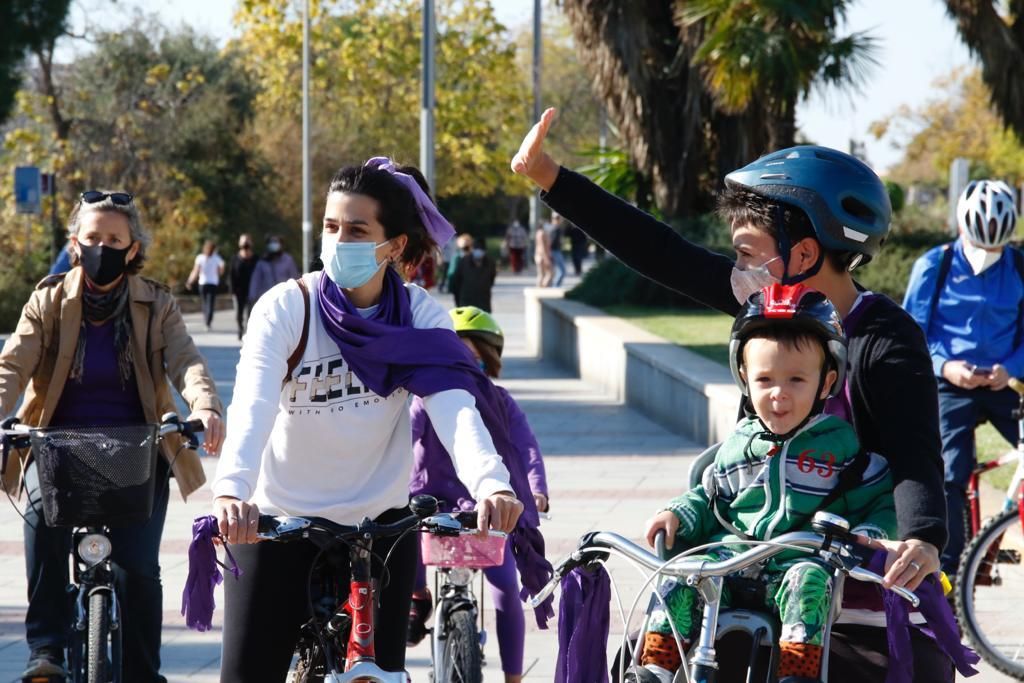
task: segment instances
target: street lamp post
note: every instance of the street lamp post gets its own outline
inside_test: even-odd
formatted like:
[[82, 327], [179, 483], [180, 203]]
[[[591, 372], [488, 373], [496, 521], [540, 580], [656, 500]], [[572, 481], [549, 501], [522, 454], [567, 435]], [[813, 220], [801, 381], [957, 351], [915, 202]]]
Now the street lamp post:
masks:
[[436, 25], [434, 7], [434, 0], [424, 0], [422, 15], [423, 27], [422, 50], [422, 83], [420, 130], [420, 169], [430, 187], [436, 195], [437, 189], [435, 182], [434, 124], [435, 58]]
[[[541, 17], [542, 8], [541, 0], [534, 0], [533, 23], [533, 56], [532, 77], [533, 99], [533, 118], [531, 125], [539, 121], [542, 112], [541, 107], [541, 96], [542, 40]], [[532, 234], [540, 228], [539, 199], [536, 192], [532, 192], [530, 198], [530, 215], [529, 220]]]
[[302, 177], [303, 187], [302, 210], [303, 214], [302, 223], [302, 264], [301, 271], [304, 272], [310, 268], [312, 262], [311, 179], [310, 144], [310, 113], [309, 90], [310, 52], [310, 0], [305, 0], [305, 6], [303, 16], [302, 86]]

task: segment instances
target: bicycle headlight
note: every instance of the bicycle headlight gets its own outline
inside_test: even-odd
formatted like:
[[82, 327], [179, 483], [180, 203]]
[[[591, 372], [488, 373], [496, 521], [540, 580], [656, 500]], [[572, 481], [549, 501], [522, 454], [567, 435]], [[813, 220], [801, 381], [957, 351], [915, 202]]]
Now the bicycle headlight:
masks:
[[468, 586], [472, 582], [474, 573], [473, 570], [465, 567], [453, 567], [448, 570], [448, 583], [455, 586], [462, 587]]
[[108, 557], [112, 551], [112, 545], [109, 539], [105, 536], [101, 534], [87, 534], [80, 541], [77, 549], [79, 557], [90, 567], [97, 565]]

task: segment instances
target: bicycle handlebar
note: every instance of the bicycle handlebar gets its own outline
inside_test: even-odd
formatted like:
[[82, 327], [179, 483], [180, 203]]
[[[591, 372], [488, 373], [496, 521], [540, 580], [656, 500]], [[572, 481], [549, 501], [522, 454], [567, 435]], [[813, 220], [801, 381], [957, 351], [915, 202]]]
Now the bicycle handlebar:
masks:
[[[588, 551], [604, 548], [618, 551], [649, 570], [677, 577], [723, 577], [740, 571], [788, 550], [803, 548], [816, 550], [818, 554], [826, 553], [848, 560], [854, 556], [847, 544], [819, 533], [803, 531], [785, 533], [764, 545], [757, 545], [735, 556], [716, 562], [696, 558], [692, 559], [682, 557], [667, 561], [620, 535], [610, 532], [594, 532], [583, 537], [576, 551], [556, 566], [551, 580], [538, 594], [527, 602], [532, 607], [536, 607], [549, 597], [561, 579], [569, 570], [588, 563]], [[882, 577], [862, 567], [831, 562], [854, 579], [882, 584]], [[916, 607], [920, 601], [914, 593], [903, 588], [890, 588]]]
[[[257, 535], [261, 540], [282, 541], [308, 537], [312, 533], [318, 533], [344, 542], [359, 537], [370, 540], [395, 536], [417, 527], [424, 531], [442, 536], [477, 535], [475, 510], [451, 513], [437, 513], [423, 518], [413, 515], [389, 524], [379, 524], [365, 517], [358, 525], [342, 525], [323, 518], [315, 517], [260, 515]], [[491, 530], [488, 535], [503, 538], [508, 536], [503, 532]]]

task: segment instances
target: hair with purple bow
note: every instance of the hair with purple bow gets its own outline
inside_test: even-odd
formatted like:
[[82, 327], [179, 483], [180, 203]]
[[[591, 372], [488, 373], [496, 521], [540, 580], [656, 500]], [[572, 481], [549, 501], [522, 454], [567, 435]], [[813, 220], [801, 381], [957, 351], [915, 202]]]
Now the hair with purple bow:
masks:
[[387, 157], [374, 157], [361, 166], [344, 166], [334, 175], [328, 187], [328, 194], [337, 192], [363, 195], [375, 200], [379, 206], [376, 218], [383, 225], [387, 240], [406, 235], [407, 242], [400, 258], [402, 269], [407, 275], [413, 271], [441, 245], [448, 241], [454, 233], [454, 229], [437, 209], [430, 197], [430, 189], [422, 175], [415, 167], [398, 167]]

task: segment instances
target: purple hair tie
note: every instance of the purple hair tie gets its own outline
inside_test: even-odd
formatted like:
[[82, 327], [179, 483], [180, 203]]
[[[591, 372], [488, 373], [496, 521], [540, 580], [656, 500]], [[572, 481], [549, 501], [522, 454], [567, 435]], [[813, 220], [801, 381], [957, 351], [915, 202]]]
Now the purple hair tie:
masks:
[[411, 175], [397, 171], [395, 164], [390, 158], [381, 156], [369, 159], [363, 166], [372, 169], [385, 171], [391, 174], [411, 192], [415, 201], [418, 214], [431, 237], [439, 247], [443, 247], [455, 234], [455, 229], [440, 213], [435, 205]]

